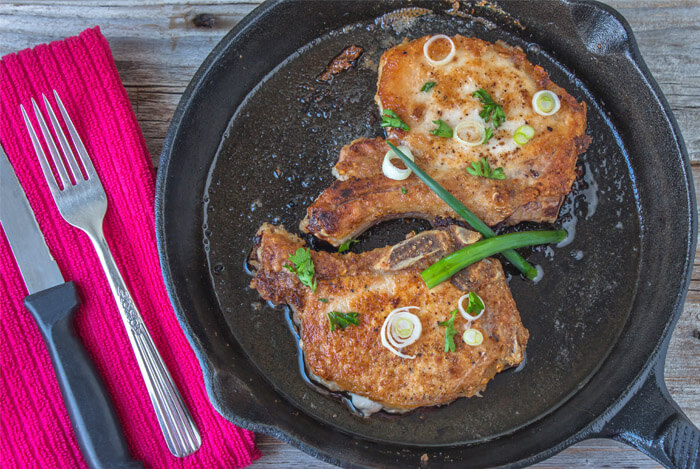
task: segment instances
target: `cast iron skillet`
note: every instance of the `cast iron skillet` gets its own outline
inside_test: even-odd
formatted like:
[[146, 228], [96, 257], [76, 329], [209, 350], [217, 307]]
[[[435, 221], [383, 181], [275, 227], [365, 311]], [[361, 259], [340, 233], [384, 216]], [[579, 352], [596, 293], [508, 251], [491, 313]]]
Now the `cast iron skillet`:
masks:
[[[167, 135], [160, 166], [156, 200], [156, 225], [163, 272], [174, 307], [201, 363], [210, 399], [219, 412], [236, 424], [279, 437], [326, 461], [349, 466], [490, 466], [531, 464], [585, 438], [607, 436], [633, 445], [668, 466], [691, 467], [698, 461], [699, 432], [670, 398], [662, 379], [667, 344], [684, 302], [696, 243], [696, 205], [686, 150], [668, 106], [641, 59], [628, 25], [617, 13], [600, 4], [581, 1], [502, 1], [503, 11], [469, 5], [450, 15], [446, 3], [422, 1], [304, 1], [267, 1], [236, 26], [211, 53], [184, 94]], [[531, 251], [528, 258], [544, 266], [545, 278], [537, 285], [513, 275], [510, 285], [531, 338], [523, 371], [501, 373], [488, 385], [483, 398], [461, 399], [446, 407], [418, 410], [406, 416], [377, 415], [365, 420], [352, 415], [341, 399], [314, 391], [299, 372], [296, 340], [287, 323], [285, 309], [265, 305], [249, 287], [244, 262], [256, 230], [263, 221], [282, 223], [294, 231], [308, 204], [333, 180], [330, 170], [341, 147], [354, 138], [381, 134], [374, 100], [378, 55], [401, 40], [436, 33], [475, 35], [491, 41], [502, 40], [527, 50], [529, 59], [545, 67], [555, 81], [588, 105], [588, 131], [594, 142], [579, 163], [581, 174], [557, 221], [576, 236], [568, 246]], [[411, 229], [426, 227], [425, 223], [399, 221], [374, 227], [352, 249], [361, 250], [398, 241]], [[366, 49], [358, 65], [326, 84], [315, 81], [330, 59], [351, 43]], [[414, 10], [391, 13], [408, 6]]]

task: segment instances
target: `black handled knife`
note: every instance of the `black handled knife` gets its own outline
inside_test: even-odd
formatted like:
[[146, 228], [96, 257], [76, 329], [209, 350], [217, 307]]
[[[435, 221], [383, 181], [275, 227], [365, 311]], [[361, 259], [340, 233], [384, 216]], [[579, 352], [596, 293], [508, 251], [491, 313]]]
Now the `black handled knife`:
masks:
[[100, 376], [77, 337], [73, 327], [73, 319], [80, 302], [75, 284], [71, 281], [65, 282], [62, 275], [49, 251], [30, 206], [4, 150], [0, 145], [0, 221], [29, 293], [23, 301], [38, 325], [49, 352], [62, 394], [77, 440], [88, 465], [93, 468], [142, 467], [141, 463], [131, 458], [119, 421]]

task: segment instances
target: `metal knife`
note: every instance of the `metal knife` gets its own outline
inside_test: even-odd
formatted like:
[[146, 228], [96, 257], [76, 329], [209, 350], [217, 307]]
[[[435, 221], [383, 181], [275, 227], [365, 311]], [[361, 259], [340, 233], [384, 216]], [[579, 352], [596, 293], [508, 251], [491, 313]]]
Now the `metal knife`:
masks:
[[24, 300], [25, 307], [30, 311], [38, 325], [50, 355], [60, 388], [77, 440], [88, 465], [93, 468], [143, 467], [142, 463], [131, 459], [122, 429], [105, 387], [96, 369], [76, 335], [73, 326], [73, 319], [80, 302], [76, 287], [73, 281], [66, 282], [49, 251], [31, 208], [6, 154], [0, 145], [0, 223], [5, 233], [29, 294]]

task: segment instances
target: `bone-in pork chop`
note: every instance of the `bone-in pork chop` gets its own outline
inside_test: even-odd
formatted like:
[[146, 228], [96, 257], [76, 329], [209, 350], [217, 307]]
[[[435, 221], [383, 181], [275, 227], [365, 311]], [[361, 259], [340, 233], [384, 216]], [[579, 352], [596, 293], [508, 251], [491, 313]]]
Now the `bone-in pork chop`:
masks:
[[[332, 389], [351, 393], [355, 403], [369, 412], [383, 408], [393, 411], [407, 411], [418, 407], [446, 404], [459, 397], [471, 396], [485, 388], [488, 381], [502, 369], [520, 364], [529, 334], [522, 324], [499, 261], [488, 258], [465, 269], [451, 280], [428, 290], [420, 276], [420, 270], [456, 249], [479, 239], [478, 234], [454, 225], [445, 229], [422, 232], [398, 244], [359, 254], [342, 254], [310, 251], [316, 274], [317, 288], [315, 293], [286, 268], [289, 256], [305, 243], [281, 227], [265, 224], [259, 229], [250, 261], [255, 276], [251, 283], [264, 299], [277, 304], [287, 304], [293, 309], [295, 321], [299, 327], [306, 366], [310, 376]], [[412, 312], [420, 318], [422, 333], [416, 342], [402, 349], [403, 354], [415, 355], [415, 359], [401, 358], [383, 346], [379, 337], [382, 324], [391, 311], [404, 306], [418, 306]], [[448, 320], [459, 299], [468, 290], [483, 298], [485, 313], [470, 326], [483, 332], [483, 342], [476, 346], [467, 345], [461, 338], [468, 322], [457, 313], [454, 325], [458, 332], [454, 337], [455, 352], [445, 352], [445, 328], [437, 323]], [[359, 324], [331, 330], [328, 312], [359, 313]]]
[[[589, 145], [590, 139], [586, 134], [586, 107], [550, 80], [543, 68], [530, 64], [522, 50], [501, 43], [491, 44], [480, 39], [454, 36], [455, 56], [447, 65], [435, 66], [428, 64], [423, 54], [423, 46], [429, 37], [403, 43], [388, 50], [381, 56], [376, 100], [381, 110], [391, 110], [409, 126], [409, 131], [387, 126], [389, 140], [410, 147], [417, 164], [488, 224], [515, 224], [521, 221], [553, 222], [557, 218], [560, 205], [575, 179], [575, 160]], [[336, 245], [356, 236], [370, 226], [384, 219], [414, 216], [430, 219], [437, 216], [455, 216], [454, 212], [428, 190], [422, 188], [414, 175], [403, 181], [390, 180], [382, 173], [382, 162], [388, 147], [379, 139], [369, 140], [359, 139], [343, 148], [333, 172], [337, 179], [309, 208], [300, 228]], [[485, 144], [470, 146], [453, 139], [433, 135], [429, 132], [437, 127], [433, 121], [441, 120], [453, 129], [464, 120], [480, 120], [487, 127], [494, 127], [478, 116], [484, 105], [472, 93], [483, 88], [503, 109], [506, 119], [493, 133], [493, 137]], [[559, 111], [550, 116], [540, 116], [532, 108], [532, 96], [539, 90], [549, 90], [557, 95], [561, 104]], [[492, 168], [502, 168], [506, 179], [499, 180], [473, 176], [465, 169], [485, 157]], [[513, 139], [514, 131], [526, 123], [534, 129], [534, 135], [529, 142], [519, 146]], [[439, 55], [447, 41], [435, 41], [433, 54]], [[429, 91], [420, 91], [426, 83], [435, 83]]]

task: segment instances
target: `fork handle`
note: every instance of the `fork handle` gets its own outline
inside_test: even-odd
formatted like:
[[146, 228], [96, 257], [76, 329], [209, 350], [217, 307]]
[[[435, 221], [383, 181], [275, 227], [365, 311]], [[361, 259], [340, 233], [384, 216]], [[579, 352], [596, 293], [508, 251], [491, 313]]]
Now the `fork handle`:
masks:
[[164, 363], [125, 284], [105, 239], [101, 226], [87, 232], [97, 252], [105, 272], [134, 352], [166, 443], [171, 453], [177, 457], [184, 457], [196, 451], [201, 446], [201, 437], [192, 417], [185, 404], [182, 397]]

